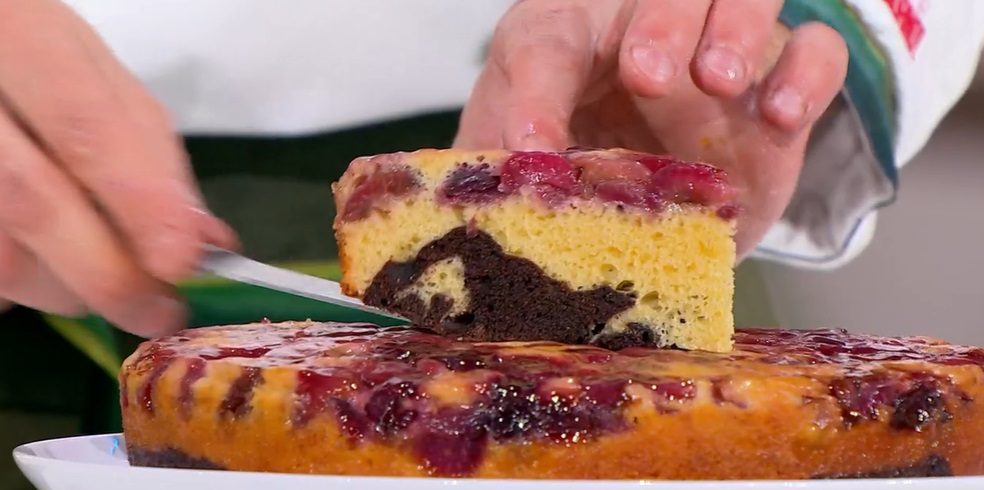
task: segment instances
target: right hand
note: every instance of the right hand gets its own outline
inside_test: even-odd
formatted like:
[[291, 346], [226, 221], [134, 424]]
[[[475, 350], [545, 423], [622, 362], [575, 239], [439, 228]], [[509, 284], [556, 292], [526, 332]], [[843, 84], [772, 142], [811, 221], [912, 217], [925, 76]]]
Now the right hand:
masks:
[[142, 336], [158, 336], [184, 326], [184, 308], [172, 285], [195, 271], [204, 243], [234, 248], [237, 241], [231, 229], [207, 211], [180, 143], [164, 109], [116, 59], [94, 31], [68, 7], [57, 0], [0, 1], [0, 305], [13, 303], [71, 317], [95, 312], [121, 328]]

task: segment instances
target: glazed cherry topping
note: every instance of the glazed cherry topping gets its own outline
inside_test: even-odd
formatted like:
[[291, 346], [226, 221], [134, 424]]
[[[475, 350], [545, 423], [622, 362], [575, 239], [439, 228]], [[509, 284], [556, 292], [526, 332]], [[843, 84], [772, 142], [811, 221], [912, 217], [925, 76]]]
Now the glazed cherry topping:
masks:
[[657, 156], [641, 156], [638, 160], [638, 162], [652, 173], [658, 172], [669, 165], [677, 163], [677, 161], [667, 157]]
[[[290, 425], [302, 431], [317, 417], [333, 417], [354, 445], [367, 440], [403, 440], [410, 444], [421, 465], [435, 475], [466, 476], [480, 465], [489, 441], [551, 441], [556, 444], [578, 444], [631, 426], [623, 408], [643, 399], [661, 414], [687, 410], [703, 391], [712, 403], [744, 409], [749, 406], [738, 387], [750, 380], [794, 375], [817, 379], [827, 391], [804, 393], [804, 403], [827, 403], [839, 411], [845, 428], [878, 421], [901, 431], [920, 431], [950, 421], [949, 406], [968, 399], [949, 378], [933, 375], [926, 364], [984, 368], [984, 349], [950, 346], [925, 338], [881, 338], [833, 330], [802, 331], [759, 329], [738, 330], [735, 335], [735, 349], [730, 355], [638, 347], [615, 352], [588, 346], [570, 346], [545, 342], [511, 344], [466, 343], [401, 327], [307, 323], [234, 326], [195, 330], [154, 342], [129, 369], [150, 371], [133, 395], [139, 405], [152, 414], [154, 385], [177, 359], [182, 359], [184, 378], [180, 384], [180, 403], [192, 404], [195, 384], [202, 381], [206, 360], [240, 365], [241, 373], [231, 384], [216, 416], [235, 419], [251, 412], [254, 389], [263, 382], [263, 368], [290, 369], [298, 373]], [[240, 355], [245, 351], [257, 353], [255, 357]], [[688, 378], [680, 373], [704, 373]], [[455, 396], [446, 400], [451, 385]]]
[[250, 412], [252, 407], [250, 402], [254, 393], [254, 389], [262, 382], [262, 374], [259, 368], [255, 367], [245, 367], [239, 378], [234, 381], [225, 398], [220, 406], [220, 416], [228, 416], [234, 418], [240, 417]]
[[667, 165], [655, 172], [651, 180], [651, 188], [658, 189], [675, 202], [708, 205], [716, 205], [728, 203], [735, 198], [736, 192], [727, 182], [723, 171], [712, 166], [694, 163], [684, 163], [680, 162]]
[[913, 388], [897, 397], [894, 404], [894, 410], [891, 421], [892, 427], [921, 431], [928, 425], [934, 422], [947, 422], [951, 417], [944, 404], [944, 394], [936, 380], [930, 381], [918, 384]]
[[382, 205], [389, 199], [405, 196], [420, 188], [420, 183], [416, 175], [406, 167], [388, 167], [378, 169], [371, 174], [360, 176], [351, 195], [345, 203], [342, 212], [342, 219], [346, 221], [355, 221], [367, 217], [372, 210]]
[[581, 190], [577, 169], [567, 157], [556, 153], [536, 152], [517, 152], [502, 164], [502, 181], [499, 189], [507, 193], [512, 193], [524, 186], [529, 186], [543, 199], [550, 203], [556, 203], [572, 196], [580, 194]]
[[557, 153], [541, 152], [514, 152], [498, 163], [483, 159], [483, 163], [465, 163], [452, 172], [437, 190], [439, 203], [454, 205], [491, 203], [526, 188], [550, 207], [560, 205], [575, 199], [596, 200], [651, 213], [660, 213], [668, 203], [693, 204], [712, 207], [722, 219], [733, 220], [740, 210], [732, 201], [737, 194], [727, 181], [725, 172], [712, 166], [622, 150], [569, 150]]
[[499, 188], [502, 180], [500, 176], [493, 174], [488, 163], [479, 165], [462, 165], [450, 175], [446, 181], [438, 190], [439, 201], [452, 204], [474, 204], [491, 202], [505, 195]]
[[650, 192], [644, 183], [632, 181], [624, 181], [614, 180], [601, 182], [595, 186], [595, 195], [600, 199], [617, 204], [641, 209], [652, 212], [658, 212], [665, 206], [665, 202], [657, 192]]
[[179, 402], [182, 406], [185, 417], [190, 417], [191, 413], [190, 409], [194, 397], [192, 387], [196, 382], [204, 376], [206, 364], [205, 359], [199, 358], [190, 360], [185, 373], [180, 382], [179, 393]]
[[639, 161], [619, 156], [615, 158], [602, 152], [588, 152], [575, 154], [570, 157], [574, 165], [581, 170], [580, 179], [587, 185], [595, 185], [602, 182], [617, 181], [633, 181], [644, 182], [648, 180], [652, 171]]

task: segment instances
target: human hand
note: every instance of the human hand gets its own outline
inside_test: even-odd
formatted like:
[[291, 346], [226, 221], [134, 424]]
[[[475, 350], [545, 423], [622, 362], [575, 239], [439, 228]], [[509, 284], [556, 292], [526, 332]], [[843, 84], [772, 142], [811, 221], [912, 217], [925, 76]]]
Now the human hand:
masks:
[[70, 317], [95, 311], [119, 327], [147, 337], [162, 334], [183, 325], [183, 308], [171, 284], [194, 271], [204, 242], [235, 247], [235, 236], [226, 225], [206, 211], [179, 141], [164, 110], [124, 68], [84, 21], [58, 0], [33, 0], [17, 2], [0, 2], [0, 305], [11, 302]]
[[502, 147], [519, 150], [553, 150], [571, 146], [620, 147], [708, 162], [726, 169], [739, 188], [742, 207], [736, 240], [740, 258], [749, 253], [783, 212], [795, 189], [811, 129], [844, 84], [848, 57], [847, 47], [838, 32], [823, 24], [805, 24], [791, 32], [776, 21], [784, 1], [780, 0], [526, 0], [517, 2], [499, 23], [490, 51], [489, 58], [464, 111], [455, 146], [467, 148]]

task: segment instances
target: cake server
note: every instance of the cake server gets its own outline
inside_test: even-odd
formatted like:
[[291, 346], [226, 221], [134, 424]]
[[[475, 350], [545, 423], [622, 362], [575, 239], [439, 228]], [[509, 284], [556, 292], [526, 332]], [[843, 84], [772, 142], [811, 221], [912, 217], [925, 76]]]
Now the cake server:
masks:
[[358, 299], [345, 295], [337, 282], [276, 267], [256, 261], [230, 251], [212, 246], [206, 246], [206, 254], [200, 266], [201, 271], [210, 273], [223, 278], [332, 304], [405, 321], [402, 317], [365, 304]]

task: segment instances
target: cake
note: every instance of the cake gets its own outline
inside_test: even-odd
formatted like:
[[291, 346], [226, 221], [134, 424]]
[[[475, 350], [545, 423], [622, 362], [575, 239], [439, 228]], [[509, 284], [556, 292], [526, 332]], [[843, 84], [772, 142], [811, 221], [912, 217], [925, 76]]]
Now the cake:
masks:
[[640, 345], [725, 352], [731, 348], [735, 219], [739, 209], [735, 202], [736, 193], [725, 172], [713, 166], [618, 149], [602, 150], [575, 149], [559, 152], [425, 150], [356, 158], [333, 188], [338, 212], [334, 226], [343, 273], [342, 288], [346, 294], [409, 319], [414, 325], [456, 339], [476, 341], [550, 341], [615, 348]]
[[547, 342], [467, 342], [404, 327], [288, 321], [202, 328], [143, 343], [126, 361], [120, 373], [122, 410], [127, 458], [136, 466], [344, 475], [547, 479], [798, 479], [978, 475], [984, 472], [984, 350], [919, 337], [883, 338], [830, 330], [737, 330], [731, 353], [636, 347], [613, 351], [594, 346]]

